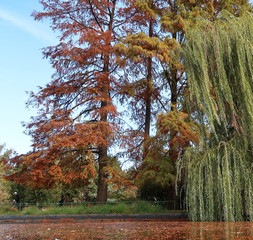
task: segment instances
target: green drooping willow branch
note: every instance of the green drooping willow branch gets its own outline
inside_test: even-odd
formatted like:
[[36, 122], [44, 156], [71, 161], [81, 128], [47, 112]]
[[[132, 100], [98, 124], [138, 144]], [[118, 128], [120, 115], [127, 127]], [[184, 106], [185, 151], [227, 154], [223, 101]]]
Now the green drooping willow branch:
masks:
[[190, 220], [220, 220], [233, 221], [242, 220], [245, 214], [253, 221], [253, 195], [252, 186], [253, 182], [252, 172], [253, 156], [252, 152], [253, 148], [253, 16], [249, 13], [237, 18], [224, 11], [216, 22], [203, 21], [188, 33], [188, 40], [183, 49], [183, 53], [191, 98], [196, 104], [196, 112], [203, 116], [202, 124], [210, 126], [213, 138], [207, 140], [200, 148], [190, 148], [178, 162], [178, 177], [184, 177], [186, 189], [186, 203], [189, 208]]
[[[252, 130], [253, 116], [253, 19], [252, 14], [248, 14], [240, 19], [230, 15], [224, 11], [219, 20], [213, 23], [205, 21], [201, 23], [201, 25], [190, 32], [183, 52], [191, 97], [208, 117], [208, 120], [215, 131], [214, 122], [216, 121], [220, 124], [228, 125], [232, 122], [235, 128], [239, 123], [244, 130]], [[252, 136], [249, 136], [250, 141], [252, 141]]]
[[253, 219], [253, 188], [252, 163], [248, 160], [249, 156], [240, 142], [242, 140], [238, 136], [227, 142], [220, 142], [216, 148], [207, 148], [203, 150], [191, 148], [188, 149], [184, 155], [178, 162], [179, 173], [183, 173], [183, 175], [179, 175], [180, 178], [184, 176], [184, 180], [186, 184], [186, 201], [189, 212], [189, 218], [194, 221], [217, 221], [221, 220], [232, 221], [241, 221], [245, 215]]

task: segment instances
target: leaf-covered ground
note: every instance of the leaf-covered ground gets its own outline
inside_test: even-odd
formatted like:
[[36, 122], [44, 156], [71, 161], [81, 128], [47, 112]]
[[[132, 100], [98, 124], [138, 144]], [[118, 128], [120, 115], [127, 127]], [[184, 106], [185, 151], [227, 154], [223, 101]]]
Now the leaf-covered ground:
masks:
[[226, 223], [222, 222], [173, 222], [157, 221], [153, 222], [141, 221], [136, 222], [132, 221], [109, 221], [97, 222], [93, 221], [77, 222], [65, 221], [57, 223], [44, 222], [44, 223], [23, 224], [19, 223], [15, 224], [0, 224], [0, 239], [12, 240], [17, 239], [26, 240], [30, 239], [35, 240], [45, 239], [50, 240], [61, 240], [92, 239], [96, 240], [103, 239], [107, 240], [118, 239], [128, 239], [132, 240], [137, 239], [147, 240], [154, 239], [171, 239], [178, 240], [189, 239], [196, 240], [204, 239], [213, 240], [217, 239], [221, 240], [224, 239], [228, 240], [235, 239], [253, 239], [253, 222], [247, 222]]

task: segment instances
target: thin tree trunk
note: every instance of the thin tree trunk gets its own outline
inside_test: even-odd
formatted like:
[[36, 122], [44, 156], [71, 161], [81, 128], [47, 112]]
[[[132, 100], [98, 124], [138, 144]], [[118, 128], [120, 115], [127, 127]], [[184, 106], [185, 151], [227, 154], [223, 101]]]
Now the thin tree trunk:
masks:
[[99, 156], [98, 160], [99, 164], [98, 177], [98, 188], [96, 201], [99, 202], [106, 202], [107, 200], [108, 185], [106, 181], [107, 180], [107, 176], [104, 170], [104, 169], [107, 165], [107, 146], [102, 146], [100, 147], [99, 148]]
[[[170, 83], [171, 97], [170, 101], [171, 103], [171, 111], [172, 111], [176, 110], [176, 106], [178, 97], [178, 85], [177, 72], [176, 67], [174, 71], [173, 66], [172, 67], [172, 72], [171, 70], [172, 75], [171, 84]], [[176, 193], [175, 184], [172, 184], [171, 186], [172, 190], [170, 198], [174, 200], [175, 208], [178, 209], [179, 209], [179, 205], [178, 200]], [[172, 158], [177, 154], [173, 153], [177, 150], [173, 149], [169, 149], [169, 154], [171, 158], [173, 161], [174, 165], [176, 165], [176, 159]], [[170, 138], [171, 140], [175, 137], [176, 133], [177, 132], [171, 131], [170, 134]], [[177, 36], [175, 32], [172, 37], [176, 39]], [[174, 174], [176, 175], [176, 171]]]
[[[147, 140], [150, 135], [151, 116], [151, 103], [152, 99], [151, 95], [152, 87], [152, 59], [150, 56], [147, 61], [147, 89], [145, 99], [145, 104], [146, 108], [145, 115], [145, 125], [144, 134], [145, 132], [144, 147], [143, 158], [144, 160], [146, 156], [148, 151], [148, 148], [145, 142], [145, 140]], [[149, 23], [149, 37], [153, 37], [153, 31], [152, 22], [152, 18]], [[153, 3], [153, 1], [151, 1], [151, 6]]]
[[145, 104], [146, 104], [145, 121], [145, 134], [146, 136], [150, 136], [150, 132], [151, 116], [151, 93], [152, 77], [151, 73], [152, 67], [152, 60], [150, 57], [148, 60], [148, 72], [147, 85], [148, 83], [147, 90], [147, 94]]

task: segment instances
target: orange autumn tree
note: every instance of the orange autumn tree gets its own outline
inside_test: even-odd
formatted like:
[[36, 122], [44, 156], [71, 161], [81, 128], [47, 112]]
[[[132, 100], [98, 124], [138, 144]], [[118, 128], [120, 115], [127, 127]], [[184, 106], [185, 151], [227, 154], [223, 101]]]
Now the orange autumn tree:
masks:
[[[120, 54], [125, 71], [124, 80], [122, 88], [122, 100], [126, 101], [131, 110], [131, 116], [137, 125], [136, 129], [132, 130], [128, 130], [126, 139], [129, 156], [137, 162], [138, 168], [137, 172], [142, 186], [145, 180], [149, 180], [156, 181], [165, 185], [174, 185], [175, 173], [175, 165], [179, 150], [175, 146], [182, 147], [175, 128], [167, 126], [166, 137], [161, 137], [160, 133], [156, 137], [151, 137], [154, 133], [154, 124], [157, 120], [157, 114], [163, 112], [168, 112], [168, 119], [174, 111], [176, 106], [179, 101], [184, 101], [184, 93], [187, 86], [187, 80], [184, 71], [184, 66], [178, 53], [181, 45], [185, 40], [185, 29], [188, 22], [193, 21], [195, 16], [200, 14], [203, 10], [205, 2], [184, 1], [142, 0], [130, 1], [136, 13], [132, 16], [131, 23], [134, 30], [117, 46], [117, 50]], [[168, 151], [164, 150], [165, 146], [170, 149]]]
[[116, 6], [119, 1], [115, 0], [81, 0], [77, 1], [49, 0], [40, 0], [45, 10], [41, 12], [34, 12], [33, 16], [38, 20], [49, 19], [53, 30], [60, 34], [60, 41], [58, 45], [45, 48], [43, 52], [44, 56], [50, 59], [52, 65], [55, 70], [52, 81], [44, 87], [40, 87], [40, 92], [31, 94], [29, 104], [39, 108], [38, 116], [32, 118], [32, 122], [26, 125], [28, 133], [33, 138], [33, 152], [14, 158], [10, 164], [19, 169], [8, 178], [20, 182], [30, 182], [36, 186], [42, 186], [50, 187], [58, 181], [69, 183], [78, 179], [85, 181], [90, 178], [94, 177], [96, 170], [94, 165], [98, 164], [98, 184], [97, 201], [107, 201], [107, 174], [105, 170], [108, 161], [108, 150], [112, 143], [114, 135], [118, 128], [115, 119], [118, 114], [112, 98], [117, 90], [117, 84], [114, 74], [116, 67], [113, 60], [114, 50], [114, 45], [118, 38], [125, 20], [122, 5]]
[[128, 152], [130, 158], [138, 163], [142, 162], [146, 155], [148, 150], [145, 142], [149, 140], [150, 135], [152, 135], [152, 125], [155, 121], [157, 112], [166, 109], [166, 104], [162, 95], [162, 85], [160, 72], [161, 68], [160, 62], [167, 63], [173, 60], [173, 52], [178, 46], [175, 41], [170, 37], [161, 36], [161, 27], [160, 22], [162, 14], [165, 10], [167, 5], [165, 1], [157, 0], [139, 0], [135, 1], [129, 1], [133, 10], [130, 23], [131, 29], [128, 36], [126, 36], [116, 48], [118, 53], [119, 63], [122, 69], [121, 95], [119, 99], [128, 106], [129, 112], [131, 119], [136, 125], [136, 127], [127, 129], [125, 140]]
[[[180, 47], [185, 41], [185, 31], [187, 26], [190, 23], [194, 24], [194, 19], [199, 16], [208, 17], [212, 16], [215, 7], [219, 13], [217, 1], [186, 1], [182, 0], [178, 1], [150, 0], [129, 0], [133, 12], [130, 23], [132, 28], [128, 35], [117, 46], [117, 51], [121, 59], [120, 64], [122, 64], [125, 72], [122, 76], [121, 95], [122, 102], [126, 102], [131, 111], [131, 117], [135, 122], [137, 126], [135, 130], [128, 130], [129, 137], [128, 148], [128, 152], [131, 158], [140, 162], [144, 159], [148, 151], [146, 143], [154, 130], [152, 127], [156, 121], [156, 115], [162, 111], [164, 112], [173, 111], [176, 104], [184, 98], [184, 93], [187, 86], [187, 79], [184, 70], [183, 62], [179, 54]], [[173, 138], [173, 132], [171, 134]]]

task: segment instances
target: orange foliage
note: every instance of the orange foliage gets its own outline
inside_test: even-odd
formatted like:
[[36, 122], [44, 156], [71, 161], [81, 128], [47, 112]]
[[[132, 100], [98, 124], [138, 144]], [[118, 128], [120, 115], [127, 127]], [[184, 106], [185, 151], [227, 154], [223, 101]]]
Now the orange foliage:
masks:
[[165, 135], [169, 135], [169, 146], [171, 155], [174, 160], [178, 159], [178, 154], [192, 143], [192, 144], [196, 144], [199, 143], [199, 130], [197, 124], [193, 122], [187, 121], [188, 117], [188, 114], [178, 111], [172, 111], [166, 114], [160, 114], [158, 118], [158, 124], [159, 134]]
[[[31, 123], [25, 125], [28, 133], [33, 138], [33, 151], [24, 155], [18, 156], [12, 159], [9, 165], [15, 166], [14, 173], [9, 175], [8, 178], [19, 183], [31, 184], [37, 187], [50, 187], [59, 182], [69, 183], [77, 179], [86, 180], [94, 177], [95, 173], [96, 160], [107, 159], [107, 149], [110, 145], [118, 128], [114, 121], [118, 114], [112, 98], [112, 92], [116, 92], [117, 83], [114, 75], [115, 63], [113, 58], [115, 41], [117, 41], [118, 33], [114, 25], [121, 26], [128, 13], [129, 9], [116, 7], [116, 0], [88, 1], [81, 1], [41, 0], [45, 12], [32, 14], [36, 20], [49, 19], [53, 29], [60, 33], [60, 44], [43, 49], [44, 56], [50, 59], [55, 72], [53, 80], [44, 87], [41, 87], [39, 93], [31, 93], [28, 105], [35, 105], [38, 109], [38, 115], [32, 118]], [[102, 163], [98, 167], [105, 167]]]
[[[162, 96], [162, 91], [168, 87], [175, 96], [169, 100], [174, 103], [183, 91], [185, 85], [184, 76], [184, 67], [177, 55], [178, 46], [185, 40], [184, 33], [188, 21], [200, 9], [207, 9], [212, 12], [217, 6], [207, 6], [208, 1], [201, 1], [198, 7], [195, 1], [183, 1], [179, 8], [175, 1], [129, 1], [119, 4], [119, 0], [83, 0], [79, 1], [63, 0], [42, 0], [43, 12], [34, 12], [33, 16], [38, 20], [47, 19], [51, 21], [51, 26], [60, 36], [60, 41], [58, 45], [43, 49], [44, 56], [50, 59], [52, 66], [55, 70], [52, 81], [40, 89], [38, 93], [31, 93], [28, 105], [32, 105], [38, 108], [38, 116], [32, 118], [30, 123], [25, 125], [33, 141], [33, 152], [13, 158], [8, 164], [15, 167], [14, 172], [7, 177], [18, 182], [50, 187], [58, 181], [69, 182], [79, 178], [85, 180], [95, 175], [95, 164], [107, 158], [108, 147], [115, 141], [115, 133], [119, 132], [118, 113], [113, 100], [114, 96], [120, 96], [122, 103], [125, 99], [132, 112], [132, 119], [137, 121], [138, 129], [133, 131], [128, 131], [128, 136], [120, 137], [129, 154], [138, 160], [142, 160], [143, 143], [149, 133], [152, 120], [157, 113], [154, 109], [158, 110], [166, 108], [167, 99]], [[176, 158], [179, 152], [190, 144], [198, 142], [198, 131], [191, 123], [186, 121], [187, 116], [182, 113], [171, 112], [160, 116], [158, 120], [159, 129], [162, 134], [171, 134], [170, 147], [173, 151], [173, 158]], [[115, 72], [120, 65], [126, 67], [130, 79], [118, 78]], [[108, 166], [107, 170], [120, 182], [120, 174], [116, 173]], [[102, 168], [107, 168], [106, 164], [98, 164]], [[126, 39], [122, 44], [118, 44], [121, 39]], [[159, 69], [164, 69], [163, 73], [158, 73]], [[103, 176], [99, 182], [107, 178]], [[178, 36], [174, 37], [175, 32]]]
[[108, 175], [109, 177], [107, 180], [108, 183], [112, 184], [112, 190], [120, 189], [122, 187], [129, 187], [134, 186], [134, 182], [131, 180], [129, 178], [126, 173], [123, 170], [115, 168], [116, 167], [111, 166], [107, 166], [105, 169], [105, 171]]

